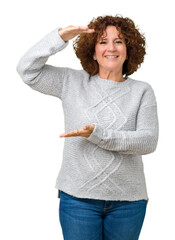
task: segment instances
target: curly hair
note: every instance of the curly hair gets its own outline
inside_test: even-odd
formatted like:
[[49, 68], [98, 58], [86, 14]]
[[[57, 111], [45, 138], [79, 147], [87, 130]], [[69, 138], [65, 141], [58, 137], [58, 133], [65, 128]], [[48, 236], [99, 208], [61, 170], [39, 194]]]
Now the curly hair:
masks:
[[127, 50], [127, 58], [123, 65], [123, 70], [122, 74], [126, 76], [126, 77], [130, 75], [136, 71], [144, 60], [144, 57], [146, 53], [145, 48], [146, 44], [144, 34], [141, 34], [138, 29], [130, 18], [125, 18], [120, 15], [112, 16], [106, 15], [108, 16], [101, 16], [92, 19], [88, 26], [91, 29], [95, 29], [94, 33], [82, 33], [77, 36], [73, 43], [73, 47], [76, 55], [80, 60], [82, 67], [86, 71], [92, 76], [99, 72], [99, 66], [97, 61], [93, 59], [93, 57], [95, 50], [95, 46], [98, 40], [103, 34], [107, 26], [115, 26], [119, 33], [124, 37]]

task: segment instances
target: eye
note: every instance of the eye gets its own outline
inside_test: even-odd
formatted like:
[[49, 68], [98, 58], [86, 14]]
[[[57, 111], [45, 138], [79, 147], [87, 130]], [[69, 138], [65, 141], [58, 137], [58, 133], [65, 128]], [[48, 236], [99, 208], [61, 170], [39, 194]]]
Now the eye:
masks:
[[[118, 44], [122, 44], [123, 42], [119, 40], [115, 42]], [[101, 44], [105, 44], [107, 43], [103, 41], [101, 42], [99, 43]]]

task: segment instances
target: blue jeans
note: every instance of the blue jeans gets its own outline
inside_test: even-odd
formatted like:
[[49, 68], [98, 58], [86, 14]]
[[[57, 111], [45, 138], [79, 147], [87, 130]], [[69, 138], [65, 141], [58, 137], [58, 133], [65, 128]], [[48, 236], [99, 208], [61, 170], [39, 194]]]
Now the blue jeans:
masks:
[[59, 220], [60, 220], [64, 240], [138, 240], [146, 212], [147, 202], [146, 200], [132, 201], [109, 201], [93, 199], [78, 198], [70, 195], [60, 190]]

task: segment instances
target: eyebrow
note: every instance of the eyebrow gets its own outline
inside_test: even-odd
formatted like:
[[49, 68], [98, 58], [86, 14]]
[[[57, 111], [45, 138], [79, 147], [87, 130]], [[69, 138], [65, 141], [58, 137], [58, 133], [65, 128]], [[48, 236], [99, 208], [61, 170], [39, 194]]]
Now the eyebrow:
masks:
[[[102, 38], [99, 40], [107, 40], [109, 38]], [[112, 40], [121, 39], [122, 41], [122, 38], [115, 38]]]

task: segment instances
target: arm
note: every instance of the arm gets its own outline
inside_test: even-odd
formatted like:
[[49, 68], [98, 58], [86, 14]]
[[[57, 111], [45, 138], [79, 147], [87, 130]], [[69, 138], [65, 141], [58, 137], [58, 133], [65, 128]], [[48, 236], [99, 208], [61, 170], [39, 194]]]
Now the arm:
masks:
[[63, 28], [57, 28], [48, 34], [25, 53], [20, 60], [16, 68], [17, 71], [25, 83], [29, 85], [33, 89], [46, 94], [55, 96], [61, 99], [62, 97], [62, 93], [64, 82], [68, 74], [67, 72], [68, 68], [59, 67], [55, 67], [50, 65], [45, 64], [49, 56], [53, 55], [67, 46], [69, 42], [68, 41], [76, 36], [81, 33], [93, 33], [95, 29], [90, 29], [87, 27], [70, 25], [70, 26]]
[[96, 144], [100, 147], [107, 150], [116, 151], [123, 154], [130, 154], [143, 155], [151, 153], [155, 151], [158, 143], [159, 127], [157, 111], [157, 105], [154, 93], [151, 87], [144, 92], [137, 116], [137, 120], [136, 131], [128, 131], [108, 129], [103, 129], [98, 123], [94, 123], [95, 127], [92, 133], [87, 139], [92, 142]]
[[55, 96], [61, 99], [63, 85], [65, 74], [65, 68], [57, 67], [45, 64], [49, 57], [49, 56], [53, 55], [67, 46], [69, 42], [65, 42], [61, 37], [58, 32], [60, 28], [57, 28], [51, 32], [38, 42], [32, 47], [22, 56], [17, 65], [16, 69], [19, 74], [25, 83], [35, 90], [36, 90], [42, 93]]

